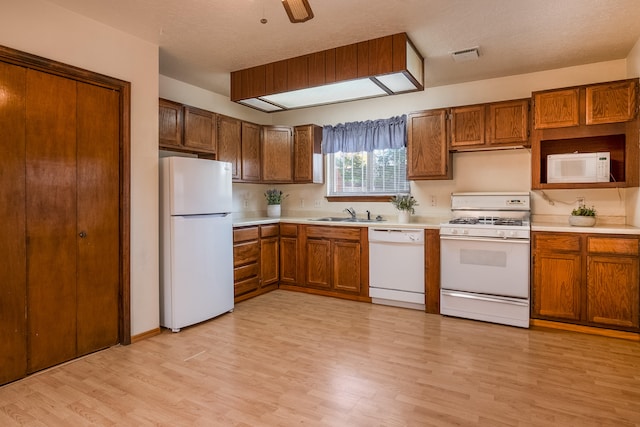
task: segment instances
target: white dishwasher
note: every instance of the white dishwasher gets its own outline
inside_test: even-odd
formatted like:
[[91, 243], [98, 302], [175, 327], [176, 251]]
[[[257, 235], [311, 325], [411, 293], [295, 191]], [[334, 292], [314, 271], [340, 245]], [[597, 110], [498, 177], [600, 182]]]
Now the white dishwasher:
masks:
[[424, 276], [425, 272], [424, 235], [424, 230], [420, 229], [398, 228], [384, 228], [370, 227], [368, 235], [369, 241], [369, 295], [374, 303], [421, 310], [425, 310], [425, 285]]

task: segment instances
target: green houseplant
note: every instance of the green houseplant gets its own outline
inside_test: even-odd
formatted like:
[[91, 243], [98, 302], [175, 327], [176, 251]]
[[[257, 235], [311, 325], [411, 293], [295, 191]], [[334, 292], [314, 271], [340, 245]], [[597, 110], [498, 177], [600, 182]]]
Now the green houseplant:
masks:
[[408, 194], [400, 194], [392, 196], [391, 200], [392, 205], [399, 211], [398, 220], [399, 223], [409, 223], [410, 215], [415, 213], [415, 206], [418, 206], [418, 202], [412, 195]]
[[281, 202], [289, 196], [286, 195], [281, 191], [274, 188], [273, 189], [269, 189], [264, 193], [267, 203], [267, 217], [281, 217]]
[[569, 218], [570, 225], [575, 226], [591, 226], [595, 225], [596, 221], [596, 216], [597, 212], [593, 206], [589, 208], [582, 204], [577, 208], [573, 209]]

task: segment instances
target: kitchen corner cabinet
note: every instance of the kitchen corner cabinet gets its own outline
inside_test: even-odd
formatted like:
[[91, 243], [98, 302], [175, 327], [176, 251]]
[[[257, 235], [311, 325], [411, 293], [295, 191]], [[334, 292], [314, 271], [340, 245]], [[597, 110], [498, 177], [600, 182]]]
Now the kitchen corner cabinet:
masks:
[[322, 184], [324, 181], [324, 170], [323, 157], [321, 153], [322, 127], [315, 125], [302, 125], [293, 128], [293, 160], [294, 164], [293, 171], [293, 181], [297, 183], [315, 183]]
[[297, 230], [298, 237], [295, 246], [292, 240], [287, 240], [283, 245], [282, 257], [285, 257], [285, 244], [290, 252], [296, 250], [296, 267], [291, 264], [283, 264], [282, 273], [287, 277], [284, 281], [281, 275], [280, 288], [342, 298], [369, 302], [368, 273], [368, 229], [364, 227], [343, 227], [298, 225]]
[[448, 109], [438, 109], [409, 113], [407, 120], [407, 176], [409, 180], [447, 180], [452, 179], [452, 156], [448, 149], [448, 138], [447, 119]]
[[281, 126], [262, 126], [262, 178], [263, 182], [274, 183], [285, 183], [293, 181], [293, 135], [291, 127]]
[[451, 138], [450, 149], [454, 151], [483, 150], [492, 149], [522, 147], [529, 146], [529, 99], [515, 100], [468, 106], [455, 107], [451, 108]]
[[217, 123], [215, 113], [163, 99], [159, 99], [159, 144], [160, 148], [190, 153], [211, 155], [215, 156], [216, 152]]
[[250, 298], [277, 288], [279, 273], [278, 257], [279, 235], [278, 223], [258, 226], [237, 227], [233, 229], [234, 296], [236, 302]]
[[[626, 80], [552, 90], [533, 92], [533, 112], [534, 121], [531, 150], [532, 189], [637, 187], [639, 185], [640, 165], [638, 144], [640, 123], [637, 112], [638, 106], [638, 78]], [[564, 153], [610, 152], [610, 160], [611, 178], [609, 182], [589, 183], [547, 183], [547, 156]]]
[[640, 331], [639, 324], [640, 301], [639, 297], [640, 241], [639, 236], [566, 233], [533, 232], [532, 237], [533, 252], [532, 285], [532, 318], [558, 321], [590, 326], [636, 332]]

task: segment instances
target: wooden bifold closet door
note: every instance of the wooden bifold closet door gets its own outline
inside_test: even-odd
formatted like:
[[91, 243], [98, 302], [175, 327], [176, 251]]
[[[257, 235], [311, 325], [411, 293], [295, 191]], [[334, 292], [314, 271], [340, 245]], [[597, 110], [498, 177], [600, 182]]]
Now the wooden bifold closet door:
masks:
[[11, 265], [0, 272], [3, 288], [0, 293], [0, 327], [10, 332], [6, 346], [0, 347], [0, 365], [9, 367], [0, 374], [0, 384], [93, 351], [116, 344], [119, 338], [119, 252], [120, 248], [119, 193], [119, 93], [110, 89], [18, 66], [0, 62], [0, 81], [10, 101], [0, 103], [0, 144], [2, 151], [0, 158], [0, 221], [3, 238], [0, 244], [0, 254]]

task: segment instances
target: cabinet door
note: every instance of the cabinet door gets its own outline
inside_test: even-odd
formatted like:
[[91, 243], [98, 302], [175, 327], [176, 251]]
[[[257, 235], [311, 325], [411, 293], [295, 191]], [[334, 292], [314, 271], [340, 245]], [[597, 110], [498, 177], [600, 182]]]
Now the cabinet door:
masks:
[[260, 244], [260, 256], [261, 286], [267, 286], [278, 282], [279, 278], [279, 238], [273, 238], [261, 239]]
[[240, 161], [241, 135], [241, 121], [237, 119], [226, 116], [218, 116], [218, 133], [217, 137], [218, 143], [217, 160], [221, 161], [230, 162], [232, 166], [232, 177], [235, 181], [241, 179], [241, 165]]
[[293, 168], [292, 164], [293, 156], [293, 149], [292, 130], [290, 127], [278, 126], [264, 126], [263, 131], [262, 154], [262, 173], [263, 181], [268, 182], [292, 182], [293, 178]]
[[529, 99], [510, 101], [487, 104], [486, 131], [486, 140], [489, 145], [528, 145], [529, 129], [528, 131]]
[[331, 288], [331, 241], [322, 239], [312, 239], [310, 238], [306, 240], [305, 254], [306, 256], [306, 280], [306, 284], [310, 286], [324, 288], [328, 289]]
[[242, 122], [241, 139], [241, 153], [242, 171], [241, 173], [243, 181], [260, 181], [260, 143], [261, 131], [260, 126], [252, 123]]
[[553, 253], [536, 253], [535, 258], [533, 276], [533, 309], [532, 313], [534, 317], [541, 317], [571, 320], [580, 320], [581, 286], [582, 277], [581, 272], [581, 257], [579, 253]]
[[195, 151], [214, 154], [216, 153], [216, 126], [217, 126], [215, 113], [188, 106], [184, 106], [184, 147]]
[[163, 148], [180, 148], [183, 144], [182, 140], [183, 132], [183, 109], [181, 104], [160, 98], [159, 103], [159, 145]]
[[407, 165], [408, 169], [407, 174], [409, 179], [415, 180], [426, 179], [452, 179], [451, 159], [447, 144], [446, 109], [440, 109], [411, 113], [408, 117], [408, 143], [407, 150], [408, 160]]
[[322, 127], [314, 125], [295, 126], [293, 139], [294, 149], [294, 159], [293, 176], [294, 182], [302, 183], [307, 182], [321, 183], [324, 181], [323, 176], [322, 161], [314, 163], [314, 156], [321, 156]]
[[623, 122], [631, 120], [635, 117], [637, 97], [637, 87], [635, 79], [630, 81], [617, 82], [587, 86], [586, 89], [586, 125]]
[[333, 288], [340, 291], [345, 291], [359, 293], [361, 288], [361, 278], [360, 274], [361, 268], [361, 244], [358, 242], [333, 241]]
[[0, 255], [4, 261], [0, 273], [0, 327], [2, 331], [2, 343], [0, 347], [0, 385], [27, 375], [27, 320], [25, 314], [27, 304], [26, 275], [26, 239], [25, 230], [26, 216], [25, 158], [26, 138], [25, 134], [26, 118], [26, 96], [25, 92], [27, 69], [17, 66], [0, 62], [0, 77], [6, 102], [0, 102], [0, 144], [2, 151], [0, 158], [0, 222]]
[[296, 237], [280, 237], [280, 281], [289, 284], [298, 284], [297, 267], [298, 269], [297, 260], [297, 256], [298, 246]]
[[637, 257], [588, 256], [587, 269], [587, 310], [586, 315], [589, 322], [605, 325], [613, 325], [622, 327], [635, 328], [639, 326], [639, 319], [640, 303], [638, 293], [639, 281], [639, 262]]
[[536, 129], [543, 129], [579, 126], [579, 88], [572, 88], [572, 89], [548, 91], [534, 93], [534, 121]]
[[485, 105], [476, 105], [474, 106], [457, 107], [451, 109], [451, 148], [475, 146], [483, 146], [485, 143]]

